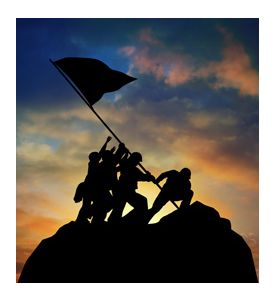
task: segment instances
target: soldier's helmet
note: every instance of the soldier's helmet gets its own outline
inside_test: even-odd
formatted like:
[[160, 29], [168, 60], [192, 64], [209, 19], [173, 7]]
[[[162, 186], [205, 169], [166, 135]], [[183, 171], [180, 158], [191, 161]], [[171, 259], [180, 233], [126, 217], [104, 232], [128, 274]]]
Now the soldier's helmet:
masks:
[[191, 178], [191, 170], [188, 168], [183, 168], [180, 172], [183, 176], [189, 179]]
[[88, 157], [90, 161], [99, 159], [99, 155], [100, 156], [98, 152], [91, 152]]
[[142, 155], [138, 152], [133, 152], [130, 156], [130, 160], [133, 164], [137, 164], [141, 162], [142, 162]]

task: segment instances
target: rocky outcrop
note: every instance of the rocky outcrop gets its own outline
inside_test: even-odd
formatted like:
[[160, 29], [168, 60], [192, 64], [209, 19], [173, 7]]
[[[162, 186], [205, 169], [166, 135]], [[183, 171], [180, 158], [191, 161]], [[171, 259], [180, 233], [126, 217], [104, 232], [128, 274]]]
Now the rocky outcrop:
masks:
[[172, 282], [177, 283], [192, 282], [196, 283], [201, 282], [254, 282], [258, 281], [250, 249], [242, 237], [231, 229], [231, 225], [229, 220], [221, 218], [216, 210], [197, 201], [185, 210], [178, 210], [163, 218], [157, 224], [141, 225], [135, 225], [130, 222], [125, 222], [115, 225], [107, 223], [100, 226], [93, 224], [79, 224], [75, 222], [70, 222], [59, 229], [52, 237], [42, 240], [26, 262], [18, 282], [110, 282], [117, 283], [138, 282], [143, 283]]

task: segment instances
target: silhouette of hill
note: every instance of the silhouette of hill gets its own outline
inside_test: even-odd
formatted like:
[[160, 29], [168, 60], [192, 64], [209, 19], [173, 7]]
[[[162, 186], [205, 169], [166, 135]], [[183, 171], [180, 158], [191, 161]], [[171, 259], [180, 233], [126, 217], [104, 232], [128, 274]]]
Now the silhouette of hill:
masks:
[[185, 282], [253, 282], [258, 282], [251, 251], [243, 238], [231, 229], [230, 221], [220, 217], [216, 210], [197, 201], [184, 210], [178, 210], [164, 217], [158, 223], [138, 226], [133, 224], [130, 217], [123, 218], [123, 223], [114, 225], [107, 223], [100, 225], [87, 223], [83, 224], [71, 222], [61, 227], [52, 237], [42, 240], [26, 262], [18, 282], [106, 282], [121, 283], [136, 282], [145, 283], [168, 282], [180, 283]]

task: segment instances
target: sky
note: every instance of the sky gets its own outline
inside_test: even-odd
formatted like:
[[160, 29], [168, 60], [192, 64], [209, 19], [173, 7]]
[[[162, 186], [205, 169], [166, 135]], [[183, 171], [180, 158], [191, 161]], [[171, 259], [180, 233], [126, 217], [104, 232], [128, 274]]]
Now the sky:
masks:
[[[28, 257], [41, 240], [54, 234], [60, 226], [76, 218], [80, 205], [74, 203], [73, 198], [76, 186], [83, 180], [87, 171], [88, 153], [99, 150], [109, 133], [52, 65], [49, 61], [71, 56], [96, 58], [103, 61], [110, 67], [133, 76], [138, 79], [113, 93], [106, 94], [93, 106], [131, 151], [138, 151], [143, 154], [143, 166], [156, 176], [165, 171], [187, 167], [192, 171], [191, 183], [194, 194], [192, 202], [199, 201], [216, 209], [222, 217], [230, 219], [233, 230], [242, 235], [251, 247], [257, 271], [259, 255], [259, 60], [259, 28], [258, 19], [101, 19], [17, 19], [16, 24], [16, 150], [17, 154], [16, 189], [17, 278]], [[138, 191], [146, 196], [150, 207], [159, 190], [151, 183], [141, 183]], [[169, 202], [152, 221], [156, 222], [162, 217], [175, 209]], [[113, 141], [110, 146], [118, 145]], [[128, 205], [126, 211], [131, 209]]]

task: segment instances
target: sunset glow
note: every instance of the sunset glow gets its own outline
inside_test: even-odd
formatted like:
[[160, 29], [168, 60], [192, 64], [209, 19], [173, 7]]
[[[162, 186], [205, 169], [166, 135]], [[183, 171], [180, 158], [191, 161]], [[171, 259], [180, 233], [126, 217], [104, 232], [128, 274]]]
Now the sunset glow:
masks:
[[[124, 72], [139, 79], [114, 93], [107, 94], [93, 107], [125, 143], [131, 151], [140, 151], [143, 156], [143, 166], [156, 176], [165, 171], [187, 167], [192, 170], [191, 182], [194, 193], [193, 201], [199, 201], [216, 209], [222, 217], [230, 219], [232, 228], [246, 239], [253, 252], [255, 264], [258, 271], [259, 208], [258, 132], [259, 128], [258, 19], [50, 19], [17, 19], [17, 279], [27, 258], [41, 240], [54, 234], [60, 226], [76, 218], [81, 204], [74, 204], [73, 197], [76, 187], [86, 176], [89, 152], [99, 150], [109, 134], [98, 120], [49, 62], [49, 58], [56, 59], [68, 56], [90, 57], [100, 59], [114, 69]], [[150, 208], [159, 190], [151, 183], [141, 183], [138, 191], [147, 197]], [[170, 202], [151, 221], [156, 222], [162, 217], [175, 209]], [[113, 139], [109, 147], [118, 145]], [[128, 205], [126, 212], [132, 208]]]

